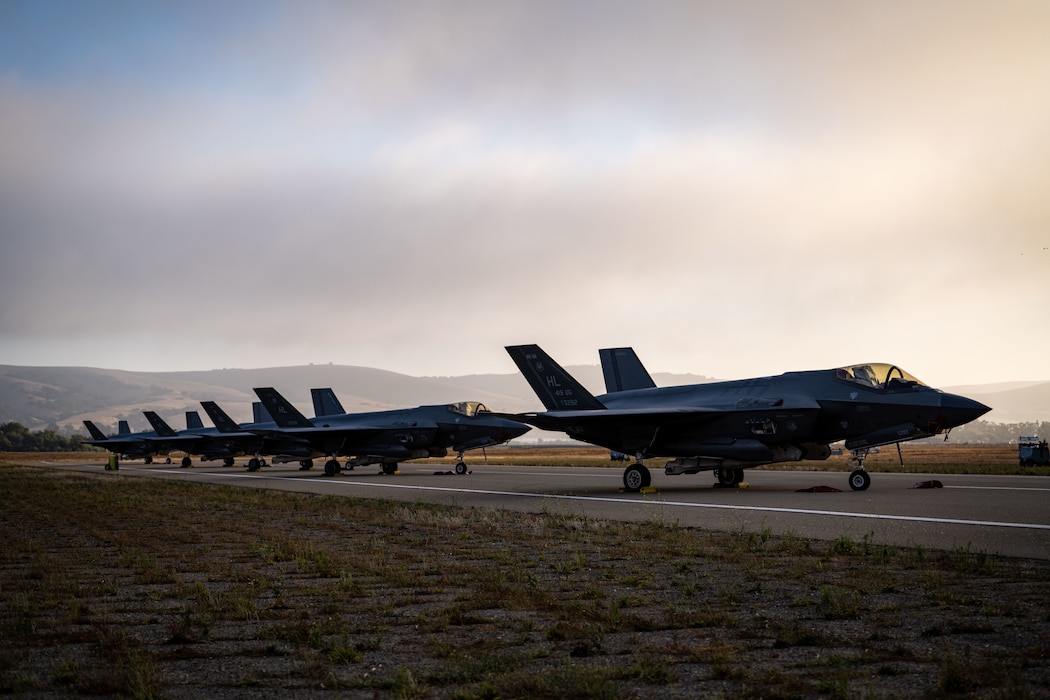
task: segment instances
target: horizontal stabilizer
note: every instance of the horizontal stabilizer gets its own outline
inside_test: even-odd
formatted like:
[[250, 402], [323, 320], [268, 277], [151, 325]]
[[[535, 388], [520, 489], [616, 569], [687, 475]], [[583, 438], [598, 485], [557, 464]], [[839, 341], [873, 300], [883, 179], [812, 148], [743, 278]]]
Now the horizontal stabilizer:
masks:
[[601, 410], [606, 407], [591, 394], [574, 378], [551, 358], [538, 346], [538, 345], [506, 346], [507, 351], [540, 400], [549, 411], [567, 410], [572, 411], [586, 411]]
[[601, 349], [599, 353], [607, 392], [611, 393], [638, 389], [655, 388], [656, 384], [642, 364], [632, 347]]
[[272, 387], [253, 389], [260, 399], [270, 415], [280, 428], [305, 428], [314, 427], [313, 423], [302, 414], [297, 409]]

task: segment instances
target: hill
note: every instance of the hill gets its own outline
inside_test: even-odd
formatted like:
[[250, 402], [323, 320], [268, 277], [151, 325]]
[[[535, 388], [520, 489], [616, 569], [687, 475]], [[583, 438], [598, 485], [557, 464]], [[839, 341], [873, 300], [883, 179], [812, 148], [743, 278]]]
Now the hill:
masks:
[[[315, 365], [253, 369], [222, 369], [192, 372], [139, 372], [79, 367], [31, 367], [0, 365], [0, 422], [15, 421], [35, 430], [51, 426], [81, 430], [84, 418], [114, 430], [118, 419], [128, 419], [134, 429], [148, 429], [141, 410], [155, 410], [176, 428], [182, 427], [185, 410], [200, 410], [200, 400], [215, 400], [238, 422], [251, 420], [252, 387], [274, 386], [311, 416], [310, 387], [333, 387], [348, 412], [369, 411], [471, 400], [481, 401], [494, 410], [513, 412], [542, 409], [525, 380], [518, 373], [416, 377], [373, 368], [338, 365]], [[1022, 381], [1005, 384], [950, 387], [945, 390], [967, 395], [994, 407], [984, 420], [1001, 423], [1050, 421], [1050, 382]], [[594, 393], [603, 393], [604, 381], [599, 365], [580, 365], [566, 368]], [[656, 384], [666, 386], [713, 381], [699, 375], [654, 373]]]

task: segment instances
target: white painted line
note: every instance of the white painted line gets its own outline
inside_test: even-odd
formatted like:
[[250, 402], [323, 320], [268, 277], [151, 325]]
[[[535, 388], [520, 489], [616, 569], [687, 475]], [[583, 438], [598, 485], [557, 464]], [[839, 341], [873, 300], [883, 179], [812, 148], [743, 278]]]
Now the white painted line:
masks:
[[[1050, 524], [974, 520], [846, 512], [840, 511], [719, 504], [710, 504], [674, 501], [651, 500], [642, 495], [636, 498], [583, 496], [459, 488], [361, 482], [327, 479], [312, 479], [306, 482], [298, 478], [236, 473], [223, 473], [207, 472], [202, 475], [230, 478], [260, 479], [301, 483], [323, 483], [362, 488], [383, 488], [527, 498], [589, 502], [617, 503], [655, 507], [660, 506], [720, 510], [732, 510], [825, 516], [864, 519], [1021, 529], [1050, 530]], [[179, 470], [137, 469], [132, 468], [127, 471], [137, 471], [186, 475], [186, 471]]]
[[1041, 492], [1050, 491], [1050, 488], [1028, 487], [1004, 487], [982, 486], [960, 486], [956, 485], [948, 486], [946, 484], [945, 489], [956, 489], [979, 490], [1013, 491], [1022, 491]]

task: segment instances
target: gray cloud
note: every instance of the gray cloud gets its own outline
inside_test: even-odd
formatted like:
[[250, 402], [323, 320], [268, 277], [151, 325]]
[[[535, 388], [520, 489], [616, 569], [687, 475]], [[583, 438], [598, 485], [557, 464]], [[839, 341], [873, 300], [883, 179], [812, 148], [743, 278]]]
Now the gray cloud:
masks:
[[[973, 361], [942, 369], [946, 347], [967, 346], [982, 324], [1014, 325], [1048, 306], [1045, 186], [1050, 179], [1047, 11], [1033, 5], [893, 4], [875, 9], [824, 3], [661, 4], [643, 13], [631, 3], [574, 3], [550, 13], [534, 4], [299, 5], [190, 43], [187, 29], [208, 23], [196, 14], [134, 69], [34, 79], [30, 72], [0, 69], [0, 223], [6, 252], [0, 259], [0, 346], [26, 364], [26, 348], [67, 346], [71, 364], [85, 364], [108, 335], [124, 338], [110, 366], [139, 362], [144, 348], [176, 367], [333, 361], [440, 375], [483, 368], [511, 371], [499, 346], [538, 339], [569, 362], [594, 362], [596, 347], [635, 342], [654, 368], [736, 376], [865, 359], [886, 359], [966, 378]], [[1033, 352], [994, 345], [978, 352], [1020, 367], [1037, 359]]]

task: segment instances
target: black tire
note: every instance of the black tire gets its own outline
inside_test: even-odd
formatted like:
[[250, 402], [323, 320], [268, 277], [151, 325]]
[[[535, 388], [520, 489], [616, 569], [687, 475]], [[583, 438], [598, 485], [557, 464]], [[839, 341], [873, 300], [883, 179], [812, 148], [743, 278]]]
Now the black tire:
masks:
[[454, 470], [457, 475], [463, 475], [467, 473], [467, 466], [464, 462], [460, 461], [455, 466]]
[[637, 464], [629, 466], [624, 472], [623, 481], [625, 490], [629, 492], [638, 492], [642, 489], [648, 487], [651, 483], [651, 475], [648, 469], [642, 465]]
[[849, 484], [852, 490], [857, 491], [862, 491], [867, 490], [870, 485], [871, 480], [870, 476], [865, 470], [857, 469], [852, 472], [849, 476]]
[[335, 460], [327, 460], [324, 466], [324, 472], [326, 476], [334, 476], [338, 474], [340, 470], [340, 464]]
[[247, 467], [250, 472], [258, 471], [260, 465], [258, 459], [253, 457], [249, 461]]
[[743, 471], [742, 469], [715, 469], [715, 475], [720, 485], [727, 487], [732, 487], [736, 486], [742, 481]]
[[181, 468], [187, 468], [192, 466], [192, 459], [188, 456], [184, 456], [181, 461]]
[[391, 475], [395, 474], [398, 468], [397, 463], [382, 463], [382, 469], [383, 473], [387, 475]]

